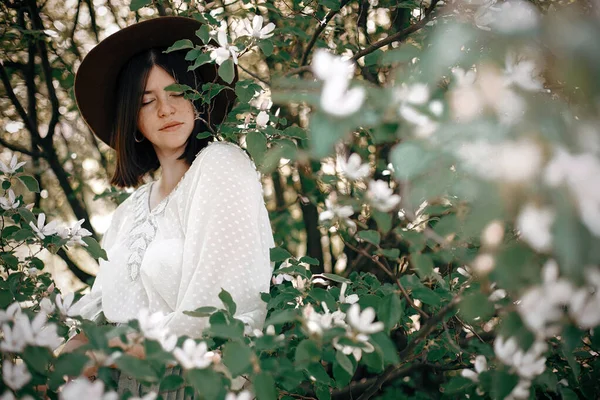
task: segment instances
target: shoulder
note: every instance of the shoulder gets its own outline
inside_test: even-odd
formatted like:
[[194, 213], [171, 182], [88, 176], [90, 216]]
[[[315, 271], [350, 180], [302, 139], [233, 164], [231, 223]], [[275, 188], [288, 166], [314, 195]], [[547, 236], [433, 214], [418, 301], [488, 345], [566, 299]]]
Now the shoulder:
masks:
[[241, 173], [248, 173], [257, 174], [257, 170], [255, 165], [246, 152], [238, 145], [230, 142], [219, 141], [212, 142], [200, 152], [194, 161], [192, 168], [201, 169], [202, 173], [215, 172], [240, 174]]

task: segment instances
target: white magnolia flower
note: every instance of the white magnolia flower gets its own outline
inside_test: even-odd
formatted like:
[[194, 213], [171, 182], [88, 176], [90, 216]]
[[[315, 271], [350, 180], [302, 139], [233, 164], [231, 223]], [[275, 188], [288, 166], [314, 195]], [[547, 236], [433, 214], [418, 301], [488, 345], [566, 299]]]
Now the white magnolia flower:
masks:
[[332, 193], [325, 201], [326, 210], [319, 214], [319, 222], [330, 220], [334, 222], [339, 222], [344, 225], [348, 227], [350, 233], [355, 232], [357, 227], [355, 222], [348, 218], [355, 213], [353, 209], [350, 205], [341, 206], [336, 203], [336, 196]]
[[2, 323], [8, 321], [14, 320], [16, 316], [21, 314], [21, 308], [18, 302], [13, 302], [12, 304], [8, 306], [6, 310], [0, 309], [0, 323]]
[[482, 372], [487, 371], [488, 367], [487, 366], [487, 361], [484, 355], [478, 355], [475, 360], [474, 366], [474, 370], [468, 369], [464, 369], [460, 372], [462, 376], [471, 380], [474, 382], [478, 382], [479, 378], [479, 374]]
[[347, 313], [347, 322], [354, 330], [360, 333], [369, 334], [376, 333], [384, 329], [384, 325], [382, 321], [373, 322], [376, 315], [374, 309], [370, 307], [368, 307], [361, 312], [359, 305], [355, 303], [351, 305]]
[[4, 359], [2, 366], [3, 366], [2, 370], [3, 380], [6, 385], [12, 389], [16, 391], [20, 389], [24, 386], [30, 381], [32, 377], [24, 363], [13, 365], [11, 361]]
[[176, 334], [169, 334], [171, 335], [166, 335], [166, 336], [159, 340], [159, 342], [164, 350], [168, 352], [172, 352], [175, 348], [177, 343], [178, 338]]
[[8, 189], [8, 197], [0, 197], [0, 205], [4, 210], [17, 209], [20, 203], [20, 201], [16, 199], [15, 193], [12, 189]]
[[393, 190], [389, 186], [387, 182], [380, 180], [375, 181], [371, 180], [368, 185], [367, 197], [375, 208], [384, 212], [388, 212], [392, 210], [400, 203], [401, 198], [398, 194], [393, 194]]
[[262, 128], [266, 127], [269, 121], [269, 115], [268, 113], [264, 111], [260, 111], [257, 116], [256, 119], [256, 123], [257, 127]]
[[45, 297], [40, 301], [39, 306], [40, 304], [40, 310], [48, 315], [53, 313], [55, 309], [55, 305], [54, 304], [49, 298]]
[[416, 107], [425, 105], [429, 99], [430, 93], [427, 85], [423, 83], [416, 83], [411, 85], [403, 84], [395, 91], [394, 96], [396, 100], [400, 102], [398, 112], [401, 117], [415, 125], [420, 126], [424, 126], [430, 124], [430, 118], [425, 114], [418, 110]]
[[[269, 325], [265, 330], [265, 334], [268, 336], [275, 336], [276, 340], [280, 341], [285, 339], [285, 335], [284, 334], [276, 335], [275, 329], [273, 325]], [[264, 336], [263, 332], [261, 330], [257, 329], [253, 329], [252, 332], [256, 338]]]
[[334, 55], [323, 49], [318, 49], [314, 54], [311, 66], [312, 70], [316, 77], [324, 81], [320, 104], [324, 111], [332, 115], [340, 117], [350, 115], [359, 110], [363, 103], [365, 96], [365, 90], [361, 87], [356, 87], [348, 90], [349, 83], [354, 71], [354, 64], [350, 61]]
[[[277, 275], [272, 278], [272, 280], [273, 284], [277, 285], [281, 284], [285, 281], [291, 282], [294, 278], [293, 276], [286, 273], [277, 273], [277, 270], [276, 272]], [[280, 265], [279, 270], [290, 267], [291, 266], [290, 262], [287, 260]]]
[[0, 162], [0, 169], [4, 174], [9, 175], [15, 174], [17, 170], [25, 164], [27, 163], [25, 162], [18, 162], [16, 154], [15, 156], [14, 154], [8, 166], [1, 161]]
[[478, 28], [486, 31], [490, 31], [492, 29], [488, 26], [495, 21], [497, 12], [501, 9], [493, 6], [497, 3], [497, 0], [486, 0], [476, 11], [473, 17], [474, 19], [474, 23]]
[[359, 297], [357, 294], [353, 294], [346, 296], [345, 297], [345, 292], [347, 288], [347, 283], [343, 282], [340, 290], [339, 301], [341, 303], [353, 304], [359, 301]]
[[193, 339], [187, 339], [184, 343], [182, 348], [176, 347], [172, 353], [184, 369], [192, 369], [194, 368], [203, 369], [209, 366], [212, 362], [212, 352], [207, 352], [207, 345], [204, 341], [197, 344]]
[[531, 380], [521, 378], [518, 383], [511, 392], [504, 400], [524, 400], [529, 399], [530, 390], [531, 384]]
[[496, 31], [509, 34], [528, 31], [534, 29], [539, 25], [540, 19], [539, 11], [537, 9], [534, 5], [526, 1], [518, 0], [509, 0], [499, 5], [499, 9], [490, 25]]
[[484, 229], [481, 236], [481, 243], [490, 248], [495, 248], [499, 246], [502, 242], [504, 235], [505, 228], [503, 222], [499, 220], [492, 220]]
[[551, 230], [555, 217], [555, 212], [551, 208], [545, 207], [538, 207], [531, 203], [524, 206], [519, 215], [516, 222], [516, 226], [520, 233], [520, 237], [530, 245], [535, 250], [539, 252], [546, 252], [552, 249], [553, 238]]
[[55, 300], [57, 306], [61, 314], [65, 316], [73, 316], [71, 310], [72, 305], [73, 307], [74, 293], [74, 292], [67, 294], [64, 298], [60, 295], [62, 294], [57, 294]]
[[221, 46], [211, 51], [210, 55], [211, 59], [215, 60], [218, 65], [220, 65], [225, 61], [231, 58], [236, 65], [238, 62], [238, 55], [239, 51], [237, 47], [229, 45], [228, 41], [227, 34], [224, 30], [219, 30], [217, 34], [217, 42]]
[[273, 31], [275, 28], [275, 24], [271, 22], [263, 27], [263, 17], [259, 15], [255, 15], [253, 18], [252, 23], [246, 17], [243, 21], [244, 27], [244, 34], [258, 39], [264, 39], [269, 38], [273, 36]]
[[25, 337], [20, 334], [19, 329], [15, 327], [11, 328], [8, 324], [2, 324], [3, 339], [0, 343], [0, 349], [2, 352], [19, 353], [23, 351], [27, 343]]
[[57, 221], [53, 221], [47, 224], [45, 224], [46, 217], [45, 213], [39, 213], [36, 226], [32, 221], [29, 224], [38, 237], [43, 240], [47, 236], [57, 233]]
[[512, 337], [506, 340], [501, 336], [497, 336], [494, 342], [494, 350], [496, 355], [505, 365], [513, 367], [520, 377], [530, 380], [543, 373], [545, 369], [546, 358], [543, 355], [547, 348], [546, 342], [538, 341], [533, 343], [526, 353], [518, 345], [516, 339]]
[[254, 398], [251, 392], [247, 391], [248, 390], [244, 390], [237, 394], [232, 392], [227, 393], [225, 400], [251, 400]]
[[543, 85], [539, 77], [539, 73], [536, 64], [531, 60], [521, 59], [523, 60], [517, 60], [517, 55], [513, 52], [509, 52], [506, 57], [504, 74], [505, 76], [507, 85], [515, 85], [527, 91], [539, 91], [543, 89]]
[[315, 334], [321, 336], [324, 331], [332, 328], [333, 318], [332, 314], [327, 313], [323, 314], [318, 313], [312, 306], [311, 304], [308, 304], [302, 311], [303, 316], [306, 328], [310, 334]]
[[91, 383], [88, 379], [81, 377], [67, 383], [62, 390], [59, 397], [62, 400], [79, 400], [83, 399], [90, 400], [117, 400], [119, 397], [116, 392], [112, 391], [106, 393], [104, 392], [105, 388], [102, 380], [97, 380]]
[[296, 276], [296, 277], [291, 280], [293, 287], [299, 290], [303, 290], [305, 288], [308, 281], [308, 279], [305, 279], [300, 276]]
[[333, 346], [344, 354], [348, 355], [352, 354], [358, 363], [362, 357], [362, 352], [371, 353], [375, 350], [372, 344], [368, 342], [368, 336], [360, 334], [354, 337], [358, 342], [356, 346], [348, 345], [344, 345], [339, 343], [339, 338], [335, 337], [332, 342]]
[[70, 228], [69, 233], [69, 239], [67, 243], [68, 246], [78, 244], [82, 246], [87, 247], [87, 243], [82, 240], [83, 237], [91, 236], [93, 234], [86, 229], [81, 227], [81, 226], [85, 220], [81, 219]]
[[576, 155], [572, 155], [565, 149], [561, 148], [557, 148], [553, 158], [546, 167], [544, 174], [544, 181], [550, 186], [554, 187], [564, 184], [568, 187], [578, 203], [579, 215], [583, 223], [595, 236], [600, 237], [600, 159], [591, 153], [585, 153]]
[[[55, 349], [64, 341], [57, 333], [57, 325], [53, 323], [47, 324], [47, 315], [44, 313], [38, 313], [31, 322], [24, 313], [16, 318], [11, 334], [15, 337], [20, 337], [20, 341], [31, 345], [45, 347], [51, 350]], [[3, 328], [5, 335], [5, 339], [7, 339], [7, 331]]]
[[350, 155], [347, 162], [342, 155], [338, 155], [337, 160], [341, 173], [350, 180], [354, 181], [362, 179], [368, 177], [370, 173], [370, 168], [369, 163], [361, 164], [362, 161], [360, 155], [354, 153]]
[[161, 342], [166, 338], [169, 333], [168, 329], [165, 325], [165, 315], [160, 311], [150, 314], [148, 307], [140, 310], [138, 315], [138, 319], [141, 332], [148, 339], [149, 339]]

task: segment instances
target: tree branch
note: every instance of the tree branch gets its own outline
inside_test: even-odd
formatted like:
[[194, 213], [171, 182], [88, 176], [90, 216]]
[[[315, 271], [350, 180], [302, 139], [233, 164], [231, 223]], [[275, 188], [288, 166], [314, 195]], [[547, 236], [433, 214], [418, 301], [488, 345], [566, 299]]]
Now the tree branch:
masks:
[[42, 153], [33, 151], [17, 145], [6, 142], [1, 136], [0, 138], [0, 145], [1, 145], [13, 151], [22, 153], [34, 158], [42, 157]]
[[5, 69], [2, 61], [0, 61], [0, 79], [3, 83], [5, 87], [8, 96], [11, 101], [15, 107], [19, 115], [23, 121], [25, 125], [30, 132], [36, 132], [36, 131], [27, 113], [18, 99], [15, 94], [13, 89], [8, 75]]

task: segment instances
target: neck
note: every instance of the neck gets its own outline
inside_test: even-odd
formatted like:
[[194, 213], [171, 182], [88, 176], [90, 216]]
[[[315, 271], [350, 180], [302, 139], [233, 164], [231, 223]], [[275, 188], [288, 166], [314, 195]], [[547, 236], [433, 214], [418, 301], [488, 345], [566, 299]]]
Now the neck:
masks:
[[178, 160], [177, 158], [180, 154], [174, 154], [170, 155], [160, 154], [158, 157], [161, 167], [161, 177], [155, 184], [161, 195], [160, 197], [167, 196], [176, 186], [190, 166], [185, 159]]

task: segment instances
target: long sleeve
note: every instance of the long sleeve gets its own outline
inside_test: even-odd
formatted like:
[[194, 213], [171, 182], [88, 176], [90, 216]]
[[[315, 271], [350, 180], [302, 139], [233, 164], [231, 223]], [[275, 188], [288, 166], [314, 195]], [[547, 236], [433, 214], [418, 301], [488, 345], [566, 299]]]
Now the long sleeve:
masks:
[[237, 305], [236, 317], [242, 320], [253, 328], [262, 328], [266, 314], [266, 305], [260, 298], [260, 292], [268, 292], [273, 265], [269, 257], [269, 248], [273, 246], [272, 234], [262, 193], [262, 187], [254, 164], [242, 149], [235, 145], [224, 143], [215, 143], [200, 154], [197, 166], [193, 165], [191, 181], [182, 198], [181, 216], [184, 238], [182, 270], [175, 310], [167, 316], [166, 325], [172, 332], [197, 338], [208, 324], [207, 318], [188, 317], [182, 311], [191, 311], [203, 306], [223, 307], [218, 295], [222, 288], [230, 293]]

